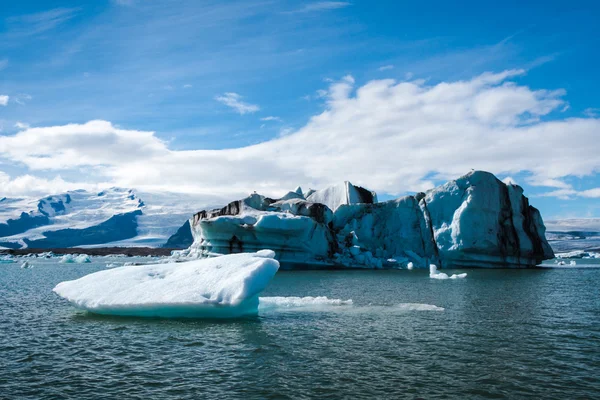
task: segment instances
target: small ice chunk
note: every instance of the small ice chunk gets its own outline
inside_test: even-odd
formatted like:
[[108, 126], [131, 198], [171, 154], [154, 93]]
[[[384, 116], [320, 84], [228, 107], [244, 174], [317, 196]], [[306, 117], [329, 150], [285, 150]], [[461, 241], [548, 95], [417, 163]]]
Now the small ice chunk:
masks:
[[88, 255], [84, 254], [82, 254], [75, 257], [74, 262], [77, 263], [90, 263], [91, 261]]
[[407, 264], [407, 268], [408, 270], [412, 270], [414, 269], [414, 265], [413, 262], [408, 262]]
[[445, 273], [437, 271], [437, 266], [433, 264], [430, 264], [430, 278], [435, 279], [445, 280], [448, 279], [457, 279], [464, 278], [468, 275], [466, 273], [456, 274], [451, 275], [453, 276], [449, 276]]
[[59, 262], [60, 263], [75, 263], [73, 255], [70, 254], [66, 254], [62, 256]]
[[569, 264], [571, 266], [576, 266], [577, 263], [575, 262], [577, 261], [571, 260]]
[[33, 267], [28, 261], [26, 261], [21, 264], [20, 268], [25, 269], [29, 269]]
[[82, 254], [75, 256], [71, 254], [64, 254], [66, 255], [62, 256], [59, 262], [62, 263], [90, 263], [91, 261], [88, 255], [84, 254]]

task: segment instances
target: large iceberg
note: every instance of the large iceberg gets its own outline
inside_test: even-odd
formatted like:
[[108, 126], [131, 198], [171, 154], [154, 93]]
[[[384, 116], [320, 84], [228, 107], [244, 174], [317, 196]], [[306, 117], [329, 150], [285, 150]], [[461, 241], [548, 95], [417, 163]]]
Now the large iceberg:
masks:
[[78, 308], [99, 314], [127, 316], [186, 318], [229, 318], [257, 314], [259, 302], [258, 296], [273, 278], [279, 267], [279, 263], [274, 258], [275, 254], [269, 250], [263, 250], [255, 253], [236, 254], [181, 263], [159, 264], [121, 267], [92, 273], [76, 280], [59, 283], [53, 290]]
[[273, 249], [283, 268], [296, 268], [306, 266], [380, 268], [384, 267], [403, 268], [411, 266], [426, 268], [432, 263], [442, 267], [532, 267], [554, 256], [545, 236], [545, 228], [539, 211], [530, 205], [520, 186], [504, 183], [488, 172], [473, 171], [466, 175], [427, 192], [379, 203], [375, 193], [347, 182], [322, 190], [304, 192], [299, 188], [279, 199], [273, 199], [255, 193], [244, 199], [232, 202], [222, 209], [200, 211], [188, 221], [194, 241], [185, 254], [192, 256], [211, 256], [253, 251], [263, 248]]

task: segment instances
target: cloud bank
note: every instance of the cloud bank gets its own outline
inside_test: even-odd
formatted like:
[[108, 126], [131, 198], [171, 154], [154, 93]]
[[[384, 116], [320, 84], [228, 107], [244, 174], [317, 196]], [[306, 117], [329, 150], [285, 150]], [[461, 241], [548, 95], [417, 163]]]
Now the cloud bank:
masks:
[[[423, 81], [372, 80], [358, 87], [350, 75], [331, 83], [324, 96], [324, 111], [310, 119], [305, 126], [289, 134], [252, 146], [221, 150], [172, 150], [152, 132], [121, 129], [104, 120], [61, 126], [28, 128], [14, 135], [0, 137], [0, 157], [11, 161], [24, 164], [33, 172], [86, 170], [100, 181], [137, 189], [219, 195], [226, 199], [255, 191], [276, 195], [299, 185], [317, 188], [345, 180], [393, 195], [431, 188], [434, 180], [453, 178], [476, 168], [507, 175], [528, 172], [528, 183], [573, 191], [563, 177], [592, 175], [600, 170], [600, 145], [596, 139], [600, 128], [600, 118], [564, 118], [561, 113], [567, 106], [564, 90], [534, 90], [510, 80], [525, 72], [521, 70], [510, 70], [499, 73], [485, 73], [469, 80], [429, 84]], [[228, 93], [232, 108], [241, 99]], [[600, 191], [593, 189], [581, 195], [594, 197]], [[240, 106], [240, 114], [253, 111]]]

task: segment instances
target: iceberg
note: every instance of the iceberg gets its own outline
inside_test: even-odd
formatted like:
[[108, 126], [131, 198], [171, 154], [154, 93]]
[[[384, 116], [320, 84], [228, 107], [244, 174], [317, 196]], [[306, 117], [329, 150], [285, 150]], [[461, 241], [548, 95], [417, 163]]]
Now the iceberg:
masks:
[[188, 249], [176, 254], [179, 259], [250, 252], [265, 248], [273, 249], [283, 268], [330, 267], [374, 268], [427, 268], [431, 263], [443, 268], [483, 267], [488, 268], [522, 268], [533, 267], [555, 256], [545, 237], [545, 227], [539, 211], [530, 205], [520, 186], [504, 183], [488, 172], [474, 171], [427, 192], [378, 203], [376, 193], [347, 182], [321, 190], [304, 192], [299, 188], [276, 200], [256, 193], [218, 209], [199, 211], [188, 222], [194, 242]]
[[266, 249], [255, 253], [235, 254], [180, 263], [158, 264], [114, 268], [92, 273], [76, 280], [59, 283], [53, 291], [73, 304], [77, 308], [99, 314], [125, 316], [178, 318], [230, 318], [258, 314], [259, 296], [269, 283], [279, 268], [279, 264], [274, 258], [274, 252]]

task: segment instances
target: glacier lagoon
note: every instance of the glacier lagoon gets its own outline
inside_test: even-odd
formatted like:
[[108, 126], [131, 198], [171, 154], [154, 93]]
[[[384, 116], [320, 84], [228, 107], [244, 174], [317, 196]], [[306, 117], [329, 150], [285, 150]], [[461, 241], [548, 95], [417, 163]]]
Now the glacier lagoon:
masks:
[[31, 268], [20, 269], [21, 261], [0, 265], [0, 296], [3, 305], [0, 314], [0, 393], [11, 398], [97, 398], [100, 392], [108, 398], [264, 398], [353, 397], [421, 397], [500, 398], [504, 397], [565, 398], [593, 398], [600, 390], [597, 377], [600, 373], [600, 300], [596, 292], [600, 284], [600, 259], [578, 259], [576, 268], [547, 261], [538, 269], [515, 270], [497, 269], [443, 270], [450, 275], [468, 272], [466, 279], [443, 280], [431, 279], [428, 270], [279, 271], [261, 295], [258, 316], [227, 320], [158, 319], [100, 316], [77, 310], [51, 291], [56, 284], [127, 262], [145, 262], [149, 259], [91, 257], [91, 264], [60, 264], [58, 259], [28, 259]]

